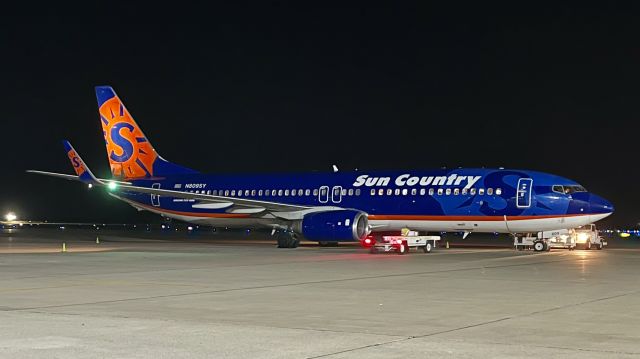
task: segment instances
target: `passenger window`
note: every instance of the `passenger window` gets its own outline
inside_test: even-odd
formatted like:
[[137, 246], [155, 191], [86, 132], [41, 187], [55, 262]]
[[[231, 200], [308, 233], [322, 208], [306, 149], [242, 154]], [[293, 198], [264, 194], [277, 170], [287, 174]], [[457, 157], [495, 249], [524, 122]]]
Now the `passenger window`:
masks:
[[423, 196], [425, 195], [426, 191], [425, 187], [424, 189], [423, 187], [420, 191], [420, 195]]
[[391, 196], [393, 194], [393, 190], [391, 189], [387, 189], [387, 196]]
[[284, 196], [289, 196], [289, 190], [288, 189], [284, 191]]
[[472, 196], [476, 194], [476, 188], [471, 188], [470, 191], [470, 195], [472, 195]]
[[314, 189], [313, 191], [313, 195], [316, 196], [318, 196], [318, 189]]
[[306, 189], [305, 191], [305, 195], [308, 196], [310, 196], [311, 192], [309, 189]]
[[428, 192], [429, 195], [432, 196], [434, 195], [434, 189], [432, 188], [430, 188]]
[[460, 188], [455, 188], [453, 192], [453, 193], [455, 196], [459, 195], [460, 190], [458, 189]]
[[235, 192], [237, 191], [233, 190], [232, 189], [231, 194], [232, 197], [235, 196]]
[[277, 196], [282, 196], [283, 195], [283, 191], [281, 188], [280, 190], [278, 190], [277, 194], [279, 195]]
[[270, 190], [266, 190], [265, 193], [265, 195], [266, 197], [270, 196]]
[[484, 188], [480, 188], [478, 191], [479, 196], [480, 195], [484, 195], [484, 190], [485, 192]]
[[559, 193], [564, 194], [564, 189], [562, 185], [555, 185], [552, 187], [552, 191], [555, 192]]
[[487, 195], [491, 195], [489, 196], [493, 195], [493, 190], [492, 188], [488, 188], [487, 191]]
[[447, 196], [451, 194], [451, 189], [449, 188], [447, 188], [445, 192], [445, 193]]
[[259, 197], [263, 196], [263, 190], [259, 190], [258, 193], [258, 195]]
[[304, 189], [299, 189], [298, 192], [298, 196], [303, 196], [304, 191], [302, 190]]
[[413, 188], [411, 191], [411, 195], [414, 195], [414, 197], [417, 193], [417, 189]]
[[296, 196], [296, 190], [292, 190], [291, 192], [291, 196]]
[[347, 194], [347, 190], [346, 189], [342, 189], [341, 191], [341, 195], [344, 196], [348, 195]]
[[212, 193], [212, 195], [216, 196], [217, 194], [217, 190], [213, 190]]
[[360, 189], [356, 189], [355, 194], [356, 196], [360, 196], [361, 192], [361, 190]]
[[256, 196], [256, 190], [251, 190], [251, 196]]
[[406, 188], [402, 190], [402, 195], [406, 196], [408, 193], [408, 188], [407, 190]]
[[400, 195], [400, 189], [398, 188], [396, 188], [394, 192], [396, 196]]
[[438, 195], [442, 195], [443, 193], [443, 189], [442, 188], [438, 188], [438, 192], [437, 190]]
[[376, 192], [376, 190], [375, 189], [371, 189], [371, 196], [375, 196]]
[[229, 190], [225, 190], [224, 195], [224, 196], [228, 197], [230, 193], [229, 194]]
[[384, 195], [384, 189], [380, 188], [378, 191], [378, 193], [380, 196]]
[[354, 190], [353, 189], [349, 189], [348, 191], [348, 195], [351, 196], [353, 196]]
[[461, 194], [463, 195], [467, 195], [468, 190], [465, 188], [463, 188]]
[[502, 194], [502, 190], [501, 188], [497, 188], [495, 191], [495, 194], [499, 196]]
[[243, 191], [242, 190], [238, 190], [237, 194], [238, 192], [238, 197], [241, 197], [243, 195]]

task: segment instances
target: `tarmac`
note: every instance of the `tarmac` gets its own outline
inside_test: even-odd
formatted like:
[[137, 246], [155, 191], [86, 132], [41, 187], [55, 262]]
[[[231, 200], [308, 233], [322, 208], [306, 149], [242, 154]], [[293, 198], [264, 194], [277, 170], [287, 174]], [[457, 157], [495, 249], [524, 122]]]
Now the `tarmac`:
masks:
[[[475, 248], [468, 247], [438, 248], [432, 253], [413, 252], [403, 256], [391, 253], [370, 254], [357, 246], [319, 247], [310, 243], [296, 249], [279, 249], [268, 239], [205, 233], [198, 236], [117, 231], [13, 229], [0, 232], [0, 358], [454, 358], [613, 358], [640, 357], [640, 242], [630, 240], [603, 250], [554, 250], [543, 254], [497, 247]], [[68, 252], [60, 252], [64, 242]]]

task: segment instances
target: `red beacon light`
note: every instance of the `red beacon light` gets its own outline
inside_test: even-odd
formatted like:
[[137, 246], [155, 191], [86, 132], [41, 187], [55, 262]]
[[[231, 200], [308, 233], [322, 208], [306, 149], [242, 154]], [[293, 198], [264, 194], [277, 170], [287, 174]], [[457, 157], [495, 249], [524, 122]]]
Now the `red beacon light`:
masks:
[[374, 245], [375, 243], [375, 239], [371, 236], [366, 236], [362, 241], [362, 245], [365, 247], [370, 247]]

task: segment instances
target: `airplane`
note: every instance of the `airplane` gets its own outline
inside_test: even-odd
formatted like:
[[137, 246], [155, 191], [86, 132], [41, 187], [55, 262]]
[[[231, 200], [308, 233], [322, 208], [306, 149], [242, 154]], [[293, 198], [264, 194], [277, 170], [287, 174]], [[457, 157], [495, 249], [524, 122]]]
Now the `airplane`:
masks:
[[158, 154], [113, 89], [108, 86], [97, 86], [95, 90], [107, 153], [113, 178], [96, 178], [68, 141], [63, 143], [76, 175], [30, 170], [28, 172], [82, 182], [91, 187], [105, 187], [112, 196], [129, 204], [139, 210], [145, 210], [170, 218], [201, 225], [249, 228], [263, 227], [271, 228], [279, 248], [296, 248], [302, 239], [323, 243], [361, 240], [371, 233], [398, 231], [404, 228], [422, 232], [463, 232], [524, 233], [573, 228], [598, 221], [614, 213], [614, 206], [603, 198], [588, 191], [575, 181], [555, 175], [529, 170], [471, 168], [451, 169], [361, 172], [308, 173], [288, 174], [206, 174], [169, 162]]

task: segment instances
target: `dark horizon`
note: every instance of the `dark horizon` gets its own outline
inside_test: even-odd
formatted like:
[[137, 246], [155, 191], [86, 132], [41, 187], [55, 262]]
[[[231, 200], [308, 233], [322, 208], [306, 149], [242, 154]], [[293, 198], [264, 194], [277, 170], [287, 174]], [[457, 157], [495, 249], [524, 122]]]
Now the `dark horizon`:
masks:
[[471, 167], [500, 167], [536, 170], [568, 177], [615, 204], [616, 213], [601, 222], [602, 227], [637, 227], [640, 217], [636, 209], [640, 194], [633, 186], [640, 171], [634, 164], [640, 78], [637, 9], [616, 7], [527, 6], [515, 4], [508, 7], [427, 5], [331, 7], [327, 6], [266, 4], [173, 9], [126, 6], [119, 8], [110, 2], [99, 2], [66, 9], [8, 9], [0, 16], [3, 41], [3, 151], [6, 159], [0, 189], [0, 211], [15, 211], [22, 219], [89, 222], [145, 222], [156, 216], [138, 211], [98, 190], [89, 191], [81, 184], [26, 174], [27, 169], [73, 173], [60, 142], [68, 138], [98, 176], [109, 176], [93, 87], [97, 85], [112, 85], [162, 157], [204, 172], [279, 172], [330, 171], [333, 163], [343, 169], [378, 170]]

